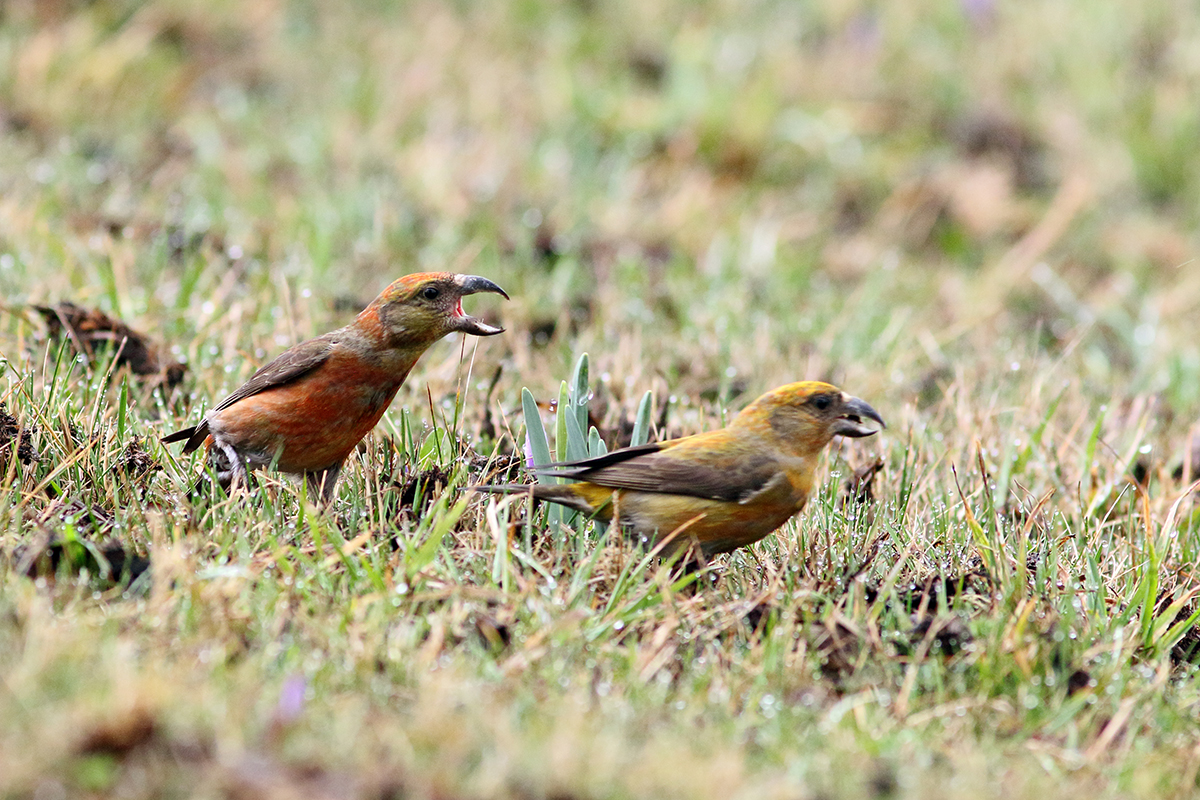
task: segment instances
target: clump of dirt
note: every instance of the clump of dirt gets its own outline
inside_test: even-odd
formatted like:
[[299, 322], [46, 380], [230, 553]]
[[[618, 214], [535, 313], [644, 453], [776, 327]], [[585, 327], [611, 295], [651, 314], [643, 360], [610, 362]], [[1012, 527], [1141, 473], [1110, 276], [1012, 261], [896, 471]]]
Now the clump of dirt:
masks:
[[[1172, 648], [1170, 652], [1170, 659], [1175, 665], [1192, 664], [1200, 664], [1200, 625], [1193, 624], [1184, 633], [1180, 639]], [[1189, 604], [1179, 610], [1171, 624], [1176, 625], [1189, 619], [1196, 611], [1194, 604]], [[1171, 597], [1165, 593], [1160, 596], [1156, 605], [1156, 614], [1170, 603]]]
[[663, 88], [669, 69], [669, 58], [666, 52], [644, 45], [633, 48], [627, 57], [628, 68], [640, 84], [650, 89], [657, 90]]
[[40, 454], [34, 450], [32, 441], [33, 435], [38, 429], [33, 426], [22, 427], [16, 417], [8, 414], [4, 403], [0, 403], [0, 464], [6, 464], [11, 457], [13, 442], [16, 441], [16, 456], [22, 464], [28, 465], [40, 460]]
[[[903, 586], [897, 586], [896, 594], [900, 607], [908, 613], [917, 613], [929, 609], [937, 609], [939, 596], [944, 594], [947, 603], [960, 595], [972, 592], [979, 594], [987, 593], [991, 585], [990, 577], [980, 568], [965, 571], [958, 575], [931, 575]], [[878, 596], [879, 586], [866, 586], [865, 597], [869, 603], [874, 603]]]
[[106, 585], [129, 584], [137, 580], [151, 568], [150, 558], [139, 555], [126, 545], [114, 539], [99, 541], [78, 537], [70, 539], [52, 534], [41, 543], [18, 548], [14, 554], [17, 572], [30, 578], [44, 577], [51, 580], [66, 565], [73, 574], [86, 571]]
[[400, 490], [399, 501], [403, 513], [409, 510], [418, 517], [426, 513], [436, 497], [450, 484], [451, 472], [439, 465], [434, 466], [410, 476], [402, 482], [393, 480], [391, 485]]
[[816, 622], [816, 634], [813, 646], [821, 656], [821, 672], [828, 679], [837, 681], [853, 673], [863, 650], [871, 646], [865, 635], [844, 621]]
[[[869, 603], [880, 601], [913, 620], [913, 627], [899, 638], [889, 638], [890, 648], [865, 630], [859, 630], [850, 620], [836, 616], [831, 620], [804, 608], [795, 611], [795, 620], [804, 624], [811, 633], [811, 645], [821, 658], [821, 672], [827, 679], [838, 682], [854, 673], [862, 659], [864, 649], [886, 657], [909, 656], [918, 653], [935, 657], [954, 657], [974, 640], [964, 619], [958, 614], [939, 612], [939, 596], [944, 595], [947, 601], [964, 594], [990, 591], [991, 583], [984, 571], [976, 566], [958, 575], [931, 575], [899, 587], [883, 596], [880, 586], [868, 584], [863, 587], [864, 599]], [[758, 636], [764, 632], [773, 614], [779, 613], [780, 605], [772, 599], [755, 604], [742, 615], [742, 622]], [[840, 582], [840, 592], [845, 595], [853, 581], [852, 577]], [[839, 589], [831, 585], [829, 593], [836, 596]]]
[[145, 449], [140, 437], [135, 436], [126, 447], [120, 457], [119, 464], [122, 471], [134, 478], [140, 478], [161, 469], [161, 464]]
[[1013, 116], [995, 109], [978, 109], [959, 118], [952, 127], [951, 134], [961, 154], [970, 159], [993, 159], [1005, 164], [1012, 170], [1016, 185], [1027, 192], [1043, 189], [1046, 181], [1045, 164], [1045, 146], [1031, 129]]
[[906, 654], [919, 652], [923, 644], [928, 641], [928, 654], [933, 655], [953, 656], [959, 652], [974, 639], [962, 618], [956, 615], [944, 615], [928, 614], [920, 618], [908, 634], [909, 640], [908, 644], [898, 648]]
[[134, 374], [150, 379], [154, 384], [172, 388], [182, 381], [187, 368], [184, 364], [163, 358], [160, 349], [143, 334], [97, 309], [85, 309], [67, 300], [51, 306], [34, 306], [45, 321], [51, 339], [68, 338], [77, 352], [93, 364], [99, 360], [103, 352], [114, 351], [118, 366], [127, 366]]
[[28, 577], [52, 579], [64, 569], [73, 574], [87, 572], [104, 585], [130, 584], [150, 569], [150, 559], [137, 553], [131, 546], [112, 535], [117, 523], [114, 514], [106, 508], [76, 499], [70, 501], [54, 500], [39, 513], [34, 522], [38, 533], [30, 544], [17, 547], [13, 553], [15, 571]]
[[1075, 669], [1070, 674], [1067, 681], [1067, 689], [1068, 697], [1095, 686], [1095, 681], [1087, 670], [1081, 669]]
[[115, 516], [110, 510], [98, 505], [90, 505], [79, 499], [67, 501], [56, 500], [52, 502], [38, 515], [37, 522], [41, 527], [56, 528], [66, 524], [72, 525], [78, 532], [90, 535], [103, 535], [109, 533], [115, 526]]
[[99, 754], [122, 758], [139, 748], [150, 745], [161, 733], [161, 728], [156, 717], [143, 707], [139, 706], [97, 721], [90, 729], [85, 730], [76, 745], [76, 752], [83, 755], [95, 755]]
[[522, 457], [516, 454], [485, 456], [481, 454], [476, 454], [471, 457], [470, 465], [473, 471], [471, 482], [491, 484], [506, 483], [517, 483], [522, 481], [524, 461]]

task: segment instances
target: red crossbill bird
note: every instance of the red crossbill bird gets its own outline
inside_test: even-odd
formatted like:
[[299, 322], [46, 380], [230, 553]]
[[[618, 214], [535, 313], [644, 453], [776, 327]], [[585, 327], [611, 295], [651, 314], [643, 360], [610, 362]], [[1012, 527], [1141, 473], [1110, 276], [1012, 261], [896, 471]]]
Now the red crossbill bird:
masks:
[[202, 422], [162, 438], [167, 443], [186, 440], [185, 454], [205, 444], [223, 486], [247, 482], [248, 470], [264, 467], [305, 476], [313, 495], [328, 503], [345, 458], [382, 417], [415, 363], [429, 346], [453, 331], [488, 337], [504, 331], [463, 313], [462, 296], [486, 291], [509, 297], [498, 285], [482, 277], [447, 273], [417, 273], [395, 280], [347, 326], [293, 346], [254, 373], [250, 379], [209, 412]]
[[584, 460], [551, 465], [538, 473], [578, 482], [561, 484], [475, 486], [476, 491], [531, 494], [534, 498], [557, 503], [623, 528], [626, 532], [652, 544], [663, 543], [666, 553], [696, 543], [705, 557], [725, 552], [759, 541], [802, 510], [813, 489], [818, 457], [834, 436], [861, 437], [872, 435], [885, 427], [882, 418], [869, 404], [823, 382], [799, 382], [782, 386], [754, 400], [724, 428], [673, 440], [625, 448]]

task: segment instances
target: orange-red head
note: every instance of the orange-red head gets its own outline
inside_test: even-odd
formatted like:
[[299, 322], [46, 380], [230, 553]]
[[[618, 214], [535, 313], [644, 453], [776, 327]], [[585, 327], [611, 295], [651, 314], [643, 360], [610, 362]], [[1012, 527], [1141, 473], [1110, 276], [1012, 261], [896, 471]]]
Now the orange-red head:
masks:
[[799, 454], [817, 453], [836, 435], [856, 438], [872, 435], [883, 429], [885, 425], [879, 413], [863, 400], [852, 396], [827, 383], [815, 381], [804, 381], [785, 385], [763, 395], [742, 411], [731, 423], [731, 427], [749, 427], [764, 431], [768, 428], [790, 449]]
[[508, 295], [497, 284], [483, 277], [441, 272], [408, 274], [392, 283], [360, 314], [357, 321], [360, 326], [379, 336], [393, 346], [405, 346], [410, 344], [431, 343], [452, 332], [459, 331], [479, 336], [490, 336], [500, 333], [505, 329], [490, 325], [465, 314], [462, 308], [462, 296], [483, 292], [496, 293], [508, 299]]

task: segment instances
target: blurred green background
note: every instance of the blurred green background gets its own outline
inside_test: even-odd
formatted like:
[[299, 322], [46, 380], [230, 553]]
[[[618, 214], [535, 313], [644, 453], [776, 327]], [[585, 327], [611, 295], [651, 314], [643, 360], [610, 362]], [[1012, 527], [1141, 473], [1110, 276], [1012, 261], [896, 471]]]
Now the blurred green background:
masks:
[[[251, 342], [263, 353], [339, 323], [398, 274], [421, 269], [467, 269], [497, 278], [516, 298], [499, 312], [517, 335], [518, 367], [533, 366], [519, 354], [554, 342], [547, 356], [560, 375], [576, 349], [608, 349], [635, 330], [652, 334], [635, 358], [686, 392], [717, 382], [729, 366], [754, 375], [766, 344], [788, 369], [842, 379], [848, 370], [899, 372], [909, 390], [947, 361], [1009, 345], [1077, 354], [1088, 379], [1162, 391], [1192, 414], [1200, 397], [1200, 355], [1189, 321], [1200, 302], [1200, 271], [1193, 268], [1197, 214], [1200, 21], [1181, 3], [824, 2], [298, 3], [249, 2], [7, 2], [0, 32], [0, 287], [11, 305], [71, 297], [152, 325], [198, 367]], [[710, 357], [699, 364], [684, 343], [699, 342]]]

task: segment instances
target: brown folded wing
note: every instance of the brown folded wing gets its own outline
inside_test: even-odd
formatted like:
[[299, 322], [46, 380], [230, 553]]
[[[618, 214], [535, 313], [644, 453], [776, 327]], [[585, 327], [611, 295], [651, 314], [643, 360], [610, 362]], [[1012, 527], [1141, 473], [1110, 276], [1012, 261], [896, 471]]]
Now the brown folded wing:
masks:
[[701, 447], [675, 448], [671, 442], [627, 448], [589, 459], [552, 465], [538, 472], [553, 476], [586, 481], [609, 488], [690, 496], [729, 502], [744, 502], [761, 491], [779, 477], [778, 463], [768, 455], [739, 453], [735, 458], [722, 458]]
[[[327, 335], [303, 342], [290, 348], [254, 373], [251, 378], [210, 411], [209, 415], [223, 410], [243, 399], [273, 388], [287, 384], [300, 378], [325, 362], [329, 357], [336, 342]], [[176, 441], [186, 433], [191, 433], [184, 447], [184, 452], [191, 452], [201, 445], [210, 433], [207, 419], [191, 429], [163, 438], [165, 442]]]

